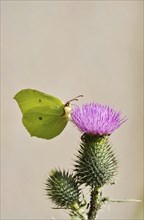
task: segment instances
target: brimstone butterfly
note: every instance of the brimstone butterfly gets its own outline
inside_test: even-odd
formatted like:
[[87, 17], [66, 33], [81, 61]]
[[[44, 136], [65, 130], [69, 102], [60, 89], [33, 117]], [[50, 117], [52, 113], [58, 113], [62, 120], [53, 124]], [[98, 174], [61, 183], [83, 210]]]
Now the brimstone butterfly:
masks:
[[34, 136], [45, 139], [50, 139], [55, 137], [61, 133], [67, 124], [69, 119], [71, 108], [71, 104], [69, 103], [73, 100], [77, 100], [78, 97], [83, 96], [81, 95], [69, 101], [64, 104], [62, 101], [55, 97], [33, 89], [24, 89], [17, 93], [14, 97], [14, 98], [17, 102], [20, 108], [23, 115], [22, 121], [26, 129], [27, 129], [31, 136]]

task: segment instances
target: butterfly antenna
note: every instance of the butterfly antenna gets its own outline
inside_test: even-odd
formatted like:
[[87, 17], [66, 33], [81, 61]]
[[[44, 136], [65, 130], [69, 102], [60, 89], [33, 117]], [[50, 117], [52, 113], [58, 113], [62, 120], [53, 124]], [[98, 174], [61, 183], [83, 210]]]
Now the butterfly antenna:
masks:
[[74, 101], [78, 101], [78, 98], [83, 97], [83, 95], [79, 95], [74, 98], [70, 100], [65, 103], [65, 106], [67, 106], [71, 103], [70, 102]]
[[74, 101], [78, 101], [78, 98], [83, 97], [83, 95], [79, 95], [74, 98], [68, 101], [69, 102]]

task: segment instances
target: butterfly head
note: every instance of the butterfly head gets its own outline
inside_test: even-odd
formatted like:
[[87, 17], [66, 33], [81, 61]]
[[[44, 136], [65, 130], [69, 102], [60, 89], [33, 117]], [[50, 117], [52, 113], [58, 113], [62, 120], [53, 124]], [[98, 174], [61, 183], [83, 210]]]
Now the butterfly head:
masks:
[[74, 101], [78, 101], [79, 96], [80, 97], [83, 97], [83, 95], [80, 95], [68, 101], [64, 104], [65, 115], [68, 117], [70, 117], [71, 107], [71, 102]]

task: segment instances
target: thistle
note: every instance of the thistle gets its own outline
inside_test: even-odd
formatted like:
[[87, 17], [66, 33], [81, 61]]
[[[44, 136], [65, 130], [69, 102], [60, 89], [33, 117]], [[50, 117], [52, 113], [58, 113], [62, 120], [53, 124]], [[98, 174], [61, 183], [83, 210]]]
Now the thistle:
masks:
[[121, 117], [120, 112], [116, 111], [109, 106], [105, 106], [100, 104], [90, 103], [91, 104], [86, 104], [81, 107], [83, 108], [76, 107], [72, 112], [71, 116], [73, 121], [81, 132], [85, 132], [84, 133], [81, 138], [82, 141], [75, 165], [76, 175], [80, 182], [92, 187], [101, 187], [105, 184], [112, 183], [114, 177], [117, 173], [117, 167], [118, 167], [116, 158], [113, 151], [110, 143], [109, 142], [109, 135], [125, 121]]
[[105, 185], [113, 182], [113, 178], [117, 173], [117, 161], [114, 153], [109, 142], [109, 135], [116, 129], [120, 127], [124, 120], [121, 116], [120, 112], [116, 111], [110, 107], [101, 104], [89, 103], [91, 104], [86, 104], [82, 106], [82, 108], [77, 107], [72, 110], [71, 117], [73, 122], [83, 134], [82, 133], [80, 148], [78, 152], [77, 159], [75, 162], [75, 170], [77, 179], [80, 184], [85, 184], [86, 186], [90, 186], [90, 191], [91, 197], [90, 202], [90, 206], [89, 210], [87, 214], [88, 216], [88, 220], [94, 220], [97, 214], [97, 212], [101, 207], [105, 200], [105, 198], [102, 198], [101, 187]]

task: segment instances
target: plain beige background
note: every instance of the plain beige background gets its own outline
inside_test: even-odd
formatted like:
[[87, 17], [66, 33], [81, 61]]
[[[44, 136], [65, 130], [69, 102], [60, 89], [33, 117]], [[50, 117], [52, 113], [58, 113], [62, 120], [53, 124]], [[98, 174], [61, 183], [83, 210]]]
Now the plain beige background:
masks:
[[[1, 1], [2, 19], [2, 74], [1, 78], [2, 82], [2, 134], [1, 149], [2, 193], [1, 191], [2, 206], [1, 219], [55, 219], [68, 219], [67, 213], [63, 210], [57, 210], [51, 209], [51, 202], [47, 199], [45, 189], [45, 181], [49, 172], [53, 168], [58, 167], [67, 169], [72, 167], [73, 160], [80, 141], [80, 134], [70, 123], [61, 135], [56, 138], [49, 141], [36, 138], [31, 138], [21, 123], [21, 113], [13, 97], [18, 91], [24, 88], [33, 88], [56, 96], [65, 101], [83, 93], [84, 98], [79, 100], [79, 104], [92, 101], [110, 105], [123, 112], [121, 113], [128, 118], [127, 122], [111, 135], [111, 140], [119, 159], [119, 173], [116, 185], [104, 187], [104, 195], [113, 198], [125, 198], [142, 199], [143, 178], [142, 119], [142, 69], [143, 59], [142, 55], [143, 15], [143, 1], [134, 1]], [[103, 207], [98, 216], [101, 219], [128, 219], [142, 219], [142, 204], [132, 203], [124, 203], [122, 204], [111, 204], [109, 211], [108, 206]]]

